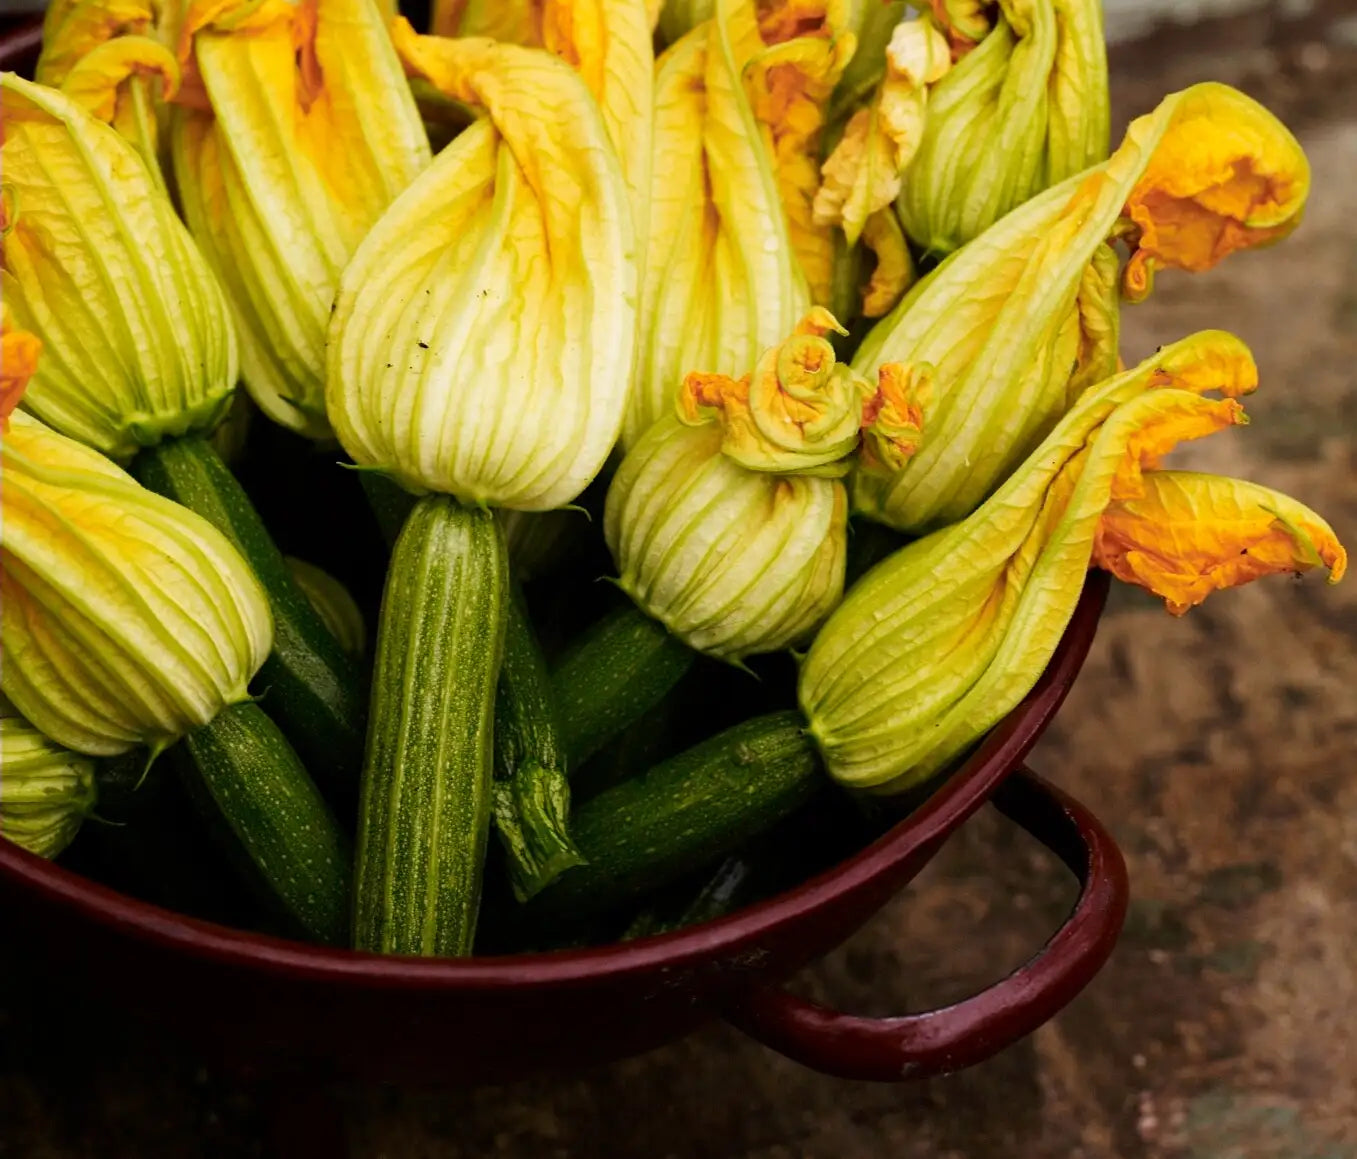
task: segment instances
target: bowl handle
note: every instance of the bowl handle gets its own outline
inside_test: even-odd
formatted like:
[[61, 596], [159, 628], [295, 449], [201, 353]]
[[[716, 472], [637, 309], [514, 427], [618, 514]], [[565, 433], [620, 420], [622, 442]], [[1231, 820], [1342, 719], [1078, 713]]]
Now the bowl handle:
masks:
[[756, 989], [741, 995], [722, 1015], [752, 1038], [796, 1061], [825, 1074], [860, 1080], [901, 1081], [954, 1072], [985, 1060], [1034, 1031], [1066, 1006], [1096, 974], [1112, 952], [1125, 917], [1130, 890], [1124, 858], [1108, 831], [1084, 806], [1024, 768], [1009, 779], [992, 798], [996, 807], [1056, 854], [1081, 882], [1082, 891], [1070, 916], [1036, 956], [1000, 982], [956, 1004], [927, 1012], [892, 1018], [858, 1017], [831, 1010], [775, 988]]

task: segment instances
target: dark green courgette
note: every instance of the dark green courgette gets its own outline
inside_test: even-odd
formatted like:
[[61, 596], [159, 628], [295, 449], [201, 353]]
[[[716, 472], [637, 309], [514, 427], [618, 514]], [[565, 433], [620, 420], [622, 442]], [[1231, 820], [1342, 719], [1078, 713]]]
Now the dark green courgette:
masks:
[[354, 945], [361, 949], [393, 953], [456, 956], [468, 954], [473, 944], [491, 811], [494, 701], [503, 650], [508, 598], [507, 558], [500, 529], [490, 511], [465, 507], [445, 495], [421, 498], [404, 524], [390, 563], [378, 634], [370, 723], [361, 794], [355, 894]]
[[549, 676], [521, 598], [516, 591], [509, 603], [503, 659], [496, 696], [494, 816], [515, 897], [522, 903], [538, 893], [567, 869], [584, 861], [569, 835], [570, 792], [564, 757], [557, 739], [556, 713]]
[[176, 752], [176, 762], [191, 796], [211, 803], [256, 876], [280, 908], [309, 935], [327, 944], [342, 945], [347, 941], [352, 857], [350, 845], [282, 731], [256, 704], [245, 703], [223, 710], [211, 723], [189, 734]]
[[763, 716], [736, 726], [608, 790], [579, 808], [571, 818], [572, 835], [588, 863], [567, 871], [526, 908], [546, 924], [588, 916], [635, 899], [719, 860], [805, 803], [825, 782], [817, 752], [799, 713], [788, 711]]
[[552, 671], [551, 680], [561, 728], [561, 742], [570, 768], [576, 768], [662, 701], [694, 664], [698, 654], [633, 605], [605, 617], [573, 644]]
[[264, 703], [337, 803], [350, 803], [361, 765], [366, 707], [366, 685], [359, 665], [345, 653], [293, 579], [285, 561], [242, 488], [206, 439], [193, 436], [165, 441], [138, 453], [131, 470], [141, 484], [190, 508], [226, 535], [239, 549], [267, 591], [275, 627], [273, 649], [255, 679]]

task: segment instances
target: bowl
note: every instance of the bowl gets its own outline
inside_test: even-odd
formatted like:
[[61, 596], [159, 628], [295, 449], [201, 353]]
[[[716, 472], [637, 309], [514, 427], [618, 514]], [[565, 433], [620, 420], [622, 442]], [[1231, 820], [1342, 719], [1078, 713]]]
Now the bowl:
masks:
[[[1082, 806], [1020, 766], [1054, 716], [1088, 653], [1105, 598], [1108, 577], [1094, 571], [1048, 668], [1027, 698], [910, 814], [868, 847], [798, 887], [721, 919], [660, 936], [582, 950], [454, 960], [392, 957], [305, 945], [187, 917], [126, 895], [0, 841], [0, 918], [11, 943], [23, 942], [61, 984], [161, 1023], [219, 1062], [261, 1078], [364, 1079], [469, 1084], [505, 1081], [548, 1068], [577, 1068], [647, 1051], [720, 1017], [772, 1048], [830, 1075], [889, 1082], [958, 1070], [1000, 1051], [1053, 1016], [1092, 978], [1111, 952], [1125, 915], [1128, 888], [1123, 858], [1105, 828]], [[795, 972], [840, 944], [918, 873], [955, 830], [989, 800], [1060, 857], [1083, 886], [1073, 911], [1045, 947], [1018, 970], [975, 996], [945, 1008], [888, 1019], [857, 1018], [800, 1000], [780, 987]], [[0, 69], [29, 68], [40, 42], [40, 26], [30, 20], [0, 33]]]

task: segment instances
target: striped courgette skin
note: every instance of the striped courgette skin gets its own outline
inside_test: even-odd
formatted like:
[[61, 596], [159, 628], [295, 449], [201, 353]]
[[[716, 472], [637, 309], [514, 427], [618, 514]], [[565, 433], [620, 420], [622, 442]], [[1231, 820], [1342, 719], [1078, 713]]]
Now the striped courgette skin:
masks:
[[632, 604], [600, 620], [569, 648], [550, 675], [561, 728], [561, 743], [571, 768], [576, 768], [661, 702], [696, 662], [697, 653]]
[[360, 809], [355, 892], [354, 945], [360, 949], [398, 954], [460, 956], [470, 953], [474, 937], [491, 811], [495, 692], [501, 664], [508, 603], [508, 563], [502, 536], [490, 511], [465, 507], [445, 495], [421, 498], [406, 521], [392, 555], [381, 611]]
[[569, 834], [570, 793], [564, 755], [559, 742], [555, 705], [547, 668], [520, 594], [514, 591], [508, 611], [503, 662], [498, 683], [495, 712], [495, 758], [494, 817], [515, 897], [522, 903], [538, 893], [565, 870], [584, 861]]
[[572, 836], [588, 863], [565, 872], [527, 908], [547, 926], [595, 914], [634, 900], [724, 857], [807, 802], [826, 783], [818, 755], [799, 712], [787, 711], [762, 716], [736, 726], [600, 794], [576, 810], [571, 819]]
[[225, 709], [209, 724], [189, 734], [184, 740], [182, 758], [175, 759], [192, 797], [210, 803], [254, 873], [255, 884], [263, 886], [277, 905], [313, 939], [338, 946], [348, 942], [352, 849], [309, 775], [278, 726], [254, 703], [244, 703]]
[[138, 453], [131, 472], [145, 486], [195, 511], [229, 538], [251, 566], [268, 595], [275, 626], [273, 649], [254, 682], [263, 694], [263, 703], [334, 801], [351, 805], [361, 765], [366, 714], [366, 688], [361, 668], [333, 636], [295, 582], [283, 557], [242, 488], [206, 439], [190, 436], [161, 442]]

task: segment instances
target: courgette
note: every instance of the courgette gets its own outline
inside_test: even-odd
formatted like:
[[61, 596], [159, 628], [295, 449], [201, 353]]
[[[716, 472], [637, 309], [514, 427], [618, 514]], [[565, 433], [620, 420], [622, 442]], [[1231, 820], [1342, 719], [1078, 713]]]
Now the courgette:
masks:
[[514, 896], [522, 903], [538, 893], [567, 869], [584, 861], [569, 834], [570, 791], [564, 758], [557, 737], [556, 713], [547, 668], [518, 592], [509, 601], [503, 658], [495, 704], [495, 779], [493, 803], [494, 822], [505, 854]]
[[656, 621], [631, 604], [599, 621], [568, 649], [550, 674], [561, 727], [561, 743], [570, 767], [576, 768], [661, 702], [696, 662], [697, 654]]
[[362, 757], [367, 692], [361, 668], [344, 650], [296, 584], [283, 557], [242, 488], [205, 438], [190, 436], [161, 442], [138, 453], [131, 471], [143, 485], [195, 511], [228, 537], [249, 563], [268, 594], [275, 625], [273, 650], [255, 678], [265, 705], [338, 806], [351, 806]]
[[589, 916], [620, 905], [716, 862], [805, 803], [825, 782], [818, 754], [798, 712], [786, 711], [759, 717], [736, 726], [608, 790], [577, 809], [571, 819], [571, 833], [588, 863], [566, 871], [526, 908], [546, 926]]
[[392, 953], [458, 956], [470, 953], [474, 937], [491, 809], [495, 693], [503, 651], [508, 599], [507, 557], [499, 527], [490, 511], [465, 507], [447, 496], [426, 496], [414, 506], [394, 547], [383, 599], [377, 644], [369, 732], [361, 792], [355, 895], [354, 945], [360, 949]]
[[211, 804], [233, 838], [240, 853], [277, 904], [302, 930], [320, 942], [342, 946], [348, 934], [352, 852], [348, 841], [283, 733], [258, 705], [246, 702], [223, 710], [212, 722], [186, 736], [175, 762], [192, 797]]

